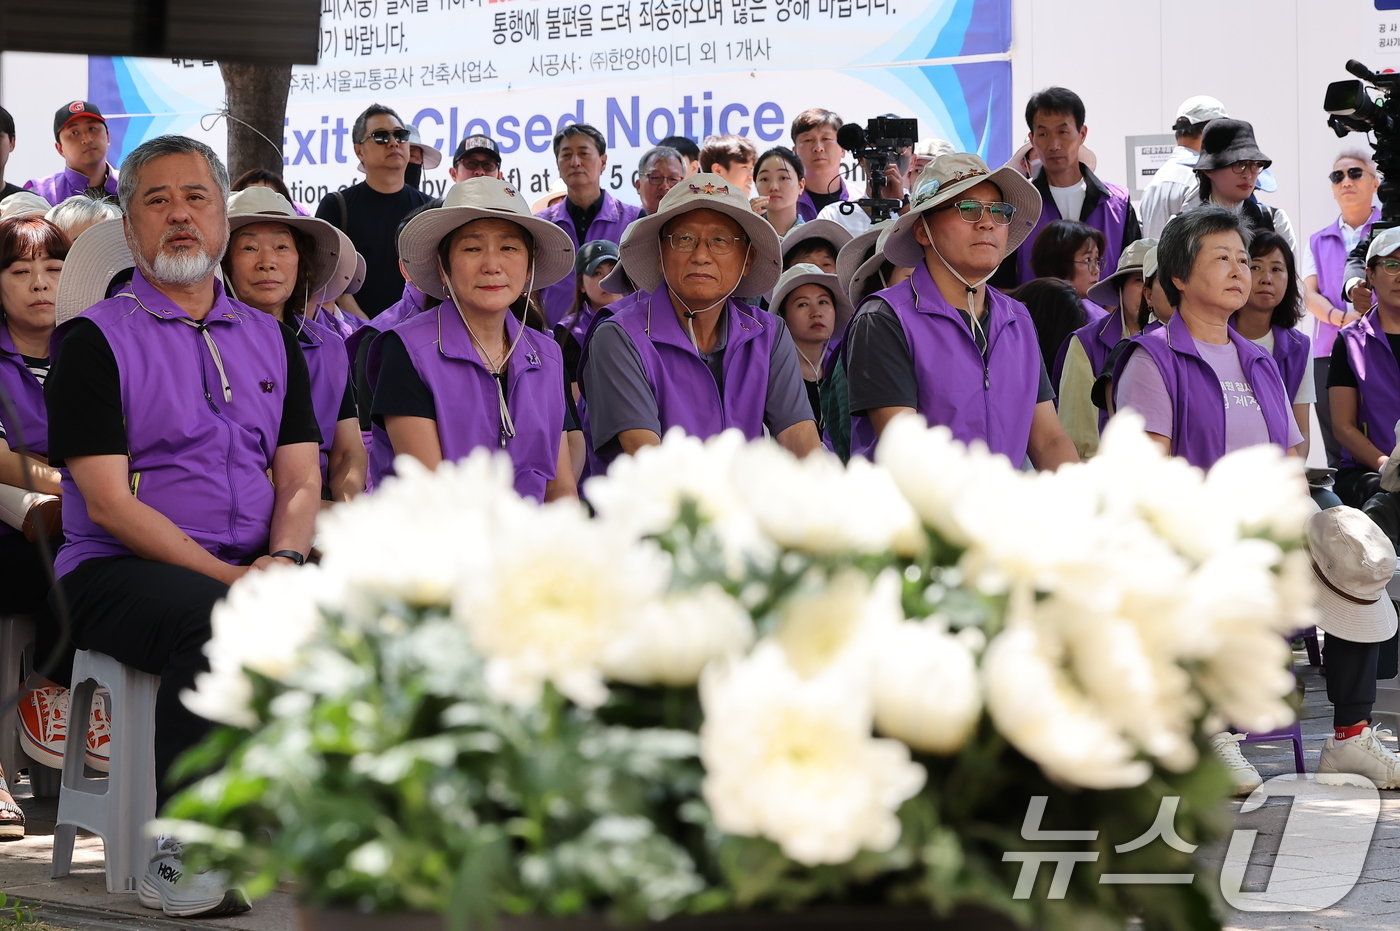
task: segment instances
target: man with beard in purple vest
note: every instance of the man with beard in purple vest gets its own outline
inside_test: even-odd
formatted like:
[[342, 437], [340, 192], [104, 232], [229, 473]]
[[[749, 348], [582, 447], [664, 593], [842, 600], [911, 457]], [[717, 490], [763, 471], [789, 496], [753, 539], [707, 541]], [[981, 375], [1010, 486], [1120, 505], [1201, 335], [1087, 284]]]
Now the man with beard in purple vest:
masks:
[[1010, 167], [991, 172], [978, 155], [955, 153], [933, 159], [918, 178], [909, 211], [894, 222], [883, 252], [894, 265], [914, 268], [913, 277], [867, 298], [850, 325], [846, 346], [852, 431], [851, 454], [871, 457], [880, 436], [891, 419], [907, 411], [921, 414], [929, 424], [949, 426], [955, 438], [966, 443], [980, 441], [1019, 467], [1028, 456], [1037, 468], [1052, 469], [1078, 458], [1052, 404], [1054, 393], [1040, 355], [1035, 327], [1025, 306], [988, 287], [986, 282], [1035, 225], [1040, 206], [1038, 193]]
[[[600, 180], [607, 165], [606, 140], [600, 131], [588, 124], [569, 124], [554, 137], [553, 146], [560, 178], [568, 188], [567, 195], [560, 201], [535, 215], [554, 223], [568, 233], [576, 251], [585, 242], [599, 239], [620, 242], [627, 227], [642, 215], [642, 207], [621, 202], [601, 188]], [[549, 329], [558, 323], [572, 310], [575, 284], [567, 278], [536, 292]]]
[[780, 274], [780, 244], [774, 228], [752, 210], [745, 193], [716, 175], [701, 172], [676, 185], [661, 201], [658, 212], [631, 225], [621, 243], [621, 265], [639, 291], [612, 306], [613, 315], [595, 325], [581, 362], [581, 383], [588, 410], [591, 447], [604, 462], [655, 443], [673, 426], [702, 439], [735, 427], [751, 440], [770, 433], [782, 446], [801, 456], [819, 448], [820, 441], [800, 373], [796, 349], [781, 319], [733, 298], [769, 293]]
[[[161, 136], [136, 148], [123, 162], [119, 190], [128, 256], [106, 248], [85, 261], [77, 249], [60, 287], [55, 361], [46, 387], [51, 461], [61, 467], [66, 540], [56, 559], [57, 582], [70, 608], [75, 643], [162, 678], [154, 712], [158, 808], [179, 788], [169, 779], [173, 761], [205, 736], [211, 724], [185, 708], [180, 697], [206, 669], [211, 612], [233, 582], [251, 571], [302, 564], [310, 548], [320, 495], [319, 440], [306, 367], [294, 335], [270, 316], [231, 299], [214, 274], [228, 238], [226, 170], [210, 147], [184, 136]], [[178, 918], [246, 911], [247, 900], [216, 874], [186, 871], [178, 841], [160, 837], [137, 893], [142, 904]], [[113, 273], [135, 264], [131, 280], [104, 301]]]
[[[1116, 268], [1122, 249], [1142, 236], [1140, 224], [1126, 190], [1101, 180], [1078, 157], [1087, 136], [1084, 102], [1076, 93], [1064, 87], [1050, 87], [1032, 96], [1026, 107], [1025, 115], [1031, 144], [1043, 167], [1032, 183], [1040, 194], [1043, 205], [1038, 221], [1026, 239], [1033, 244], [1043, 228], [1060, 219], [1078, 220], [1102, 232], [1105, 238], [1105, 246], [1100, 257], [1104, 267]], [[1035, 278], [1031, 265], [1031, 249], [1022, 250], [1000, 270], [992, 284], [1006, 290]]]

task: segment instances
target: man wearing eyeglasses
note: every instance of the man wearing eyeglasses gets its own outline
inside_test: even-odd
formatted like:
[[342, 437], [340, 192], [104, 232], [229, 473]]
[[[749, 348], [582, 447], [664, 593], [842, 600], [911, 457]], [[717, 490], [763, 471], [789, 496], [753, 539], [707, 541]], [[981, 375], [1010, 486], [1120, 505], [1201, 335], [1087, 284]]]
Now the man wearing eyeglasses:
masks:
[[[1032, 244], [1045, 225], [1060, 219], [1077, 220], [1101, 231], [1106, 239], [1102, 257], [1104, 267], [1111, 270], [1116, 267], [1123, 248], [1142, 236], [1139, 222], [1126, 189], [1103, 181], [1080, 159], [1080, 152], [1087, 137], [1084, 103], [1077, 93], [1062, 87], [1050, 87], [1033, 95], [1026, 106], [1025, 117], [1033, 150], [1043, 167], [1031, 182], [1040, 194], [1043, 206], [1038, 223], [1026, 239]], [[1008, 289], [1036, 277], [1031, 266], [1029, 247], [1013, 253], [992, 283], [999, 288]]]
[[1373, 223], [1380, 218], [1380, 209], [1373, 204], [1380, 183], [1371, 155], [1359, 150], [1346, 150], [1338, 156], [1328, 177], [1333, 197], [1341, 211], [1339, 217], [1311, 236], [1308, 247], [1299, 258], [1307, 308], [1313, 318], [1312, 341], [1315, 380], [1318, 387], [1316, 409], [1330, 467], [1337, 468], [1339, 451], [1332, 432], [1330, 407], [1325, 390], [1332, 347], [1340, 328], [1362, 316], [1350, 307], [1342, 290], [1348, 254], [1369, 235]]
[[821, 445], [798, 364], [797, 350], [782, 320], [743, 301], [771, 291], [780, 273], [780, 244], [774, 227], [751, 210], [746, 193], [717, 175], [701, 172], [681, 182], [662, 199], [657, 213], [633, 223], [621, 241], [621, 262], [638, 291], [609, 318], [598, 324], [584, 349], [579, 375], [588, 413], [590, 447], [603, 462], [659, 442], [672, 427], [703, 439], [733, 427], [752, 440], [768, 434], [795, 454], [806, 455]]
[[403, 290], [403, 278], [399, 270], [395, 232], [403, 217], [432, 198], [405, 182], [405, 175], [409, 162], [410, 131], [394, 109], [374, 103], [356, 118], [352, 128], [355, 153], [364, 167], [365, 179], [342, 190], [329, 193], [318, 206], [316, 216], [338, 227], [349, 237], [366, 262], [366, 279], [355, 296], [344, 295], [336, 302], [349, 312], [372, 318], [399, 300]]
[[487, 177], [503, 179], [502, 168], [502, 160], [497, 143], [488, 136], [478, 134], [464, 137], [456, 148], [449, 174], [454, 183], [477, 177]]
[[1028, 457], [1035, 467], [1048, 470], [1079, 459], [1053, 408], [1054, 393], [1038, 347], [1035, 327], [1025, 306], [986, 285], [1001, 264], [1035, 228], [1041, 205], [1037, 191], [1010, 166], [991, 172], [977, 155], [957, 153], [936, 157], [917, 180], [909, 208], [889, 229], [883, 255], [893, 264], [914, 269], [910, 279], [876, 293], [864, 302], [850, 325], [845, 348], [851, 418], [851, 453], [871, 458], [886, 426], [901, 414], [918, 413], [931, 425], [945, 425], [962, 443], [981, 442], [1019, 467]]
[[[552, 144], [560, 179], [568, 189], [563, 200], [540, 211], [536, 216], [554, 222], [569, 234], [577, 250], [584, 242], [600, 239], [619, 243], [627, 226], [641, 215], [641, 207], [622, 202], [602, 188], [600, 181], [607, 166], [607, 141], [598, 129], [588, 124], [568, 124], [554, 136]], [[567, 278], [537, 292], [547, 323], [551, 328], [573, 309], [577, 287], [572, 278]]]
[[638, 166], [638, 178], [633, 182], [641, 201], [642, 217], [656, 213], [661, 199], [687, 175], [685, 160], [679, 151], [669, 146], [659, 145], [644, 152]]

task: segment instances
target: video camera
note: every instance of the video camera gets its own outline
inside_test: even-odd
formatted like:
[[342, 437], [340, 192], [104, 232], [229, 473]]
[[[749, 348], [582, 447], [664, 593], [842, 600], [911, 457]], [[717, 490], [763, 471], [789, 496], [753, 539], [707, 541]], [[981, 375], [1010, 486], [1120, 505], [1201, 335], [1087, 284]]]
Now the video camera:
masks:
[[[1379, 191], [1382, 213], [1381, 219], [1373, 228], [1373, 232], [1400, 224], [1400, 144], [1400, 123], [1391, 94], [1400, 86], [1400, 74], [1390, 73], [1376, 74], [1356, 60], [1349, 60], [1345, 66], [1346, 70], [1360, 79], [1334, 82], [1328, 85], [1323, 106], [1328, 114], [1327, 124], [1341, 138], [1352, 132], [1373, 134], [1374, 158], [1382, 179]], [[1366, 89], [1368, 84], [1378, 93], [1374, 96]]]
[[[867, 177], [874, 180], [874, 193], [880, 194], [886, 169], [892, 164], [898, 165], [901, 171], [907, 170], [918, 135], [918, 120], [886, 115], [869, 119], [863, 129], [858, 123], [845, 123], [837, 133], [837, 140], [841, 147], [865, 162]], [[905, 200], [879, 197], [867, 197], [845, 205], [841, 209], [847, 213], [853, 212], [856, 205], [867, 208], [874, 223], [887, 219], [904, 206]]]

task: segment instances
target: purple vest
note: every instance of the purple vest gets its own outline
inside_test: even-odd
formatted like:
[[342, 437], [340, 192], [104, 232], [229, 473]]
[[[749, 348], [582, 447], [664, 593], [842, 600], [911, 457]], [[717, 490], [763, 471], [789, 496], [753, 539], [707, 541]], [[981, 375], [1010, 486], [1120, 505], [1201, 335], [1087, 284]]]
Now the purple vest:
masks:
[[[1347, 252], [1337, 220], [1310, 236], [1309, 244], [1317, 271], [1318, 291], [1336, 307], [1345, 308], [1345, 296], [1341, 293], [1347, 260]], [[1314, 358], [1329, 357], [1340, 327], [1312, 316], [1313, 324], [1312, 341]], [[1380, 209], [1373, 207], [1371, 214], [1361, 230], [1361, 239], [1365, 239], [1374, 223], [1380, 218]]]
[[[1093, 207], [1085, 216], [1061, 218], [1043, 171], [1033, 182], [1042, 195], [1042, 209], [1036, 225], [1017, 252], [1017, 283], [1025, 283], [1036, 277], [1031, 267], [1031, 248], [1041, 231], [1051, 222], [1061, 219], [1076, 219], [1102, 232], [1106, 238], [1102, 258], [1106, 268], [1116, 268], [1123, 248], [1130, 243], [1124, 239], [1132, 208], [1127, 191], [1120, 187], [1102, 182], [1081, 166], [1085, 174], [1086, 186], [1084, 205]], [[1105, 198], [1098, 190], [1095, 184], [1102, 184], [1110, 195]]]
[[[819, 212], [809, 192], [805, 188], [796, 201], [797, 216], [803, 221], [815, 220]], [[850, 200], [849, 192], [843, 176], [838, 174], [837, 178], [840, 185], [839, 192], [839, 201], [845, 201]]]
[[[1137, 347], [1147, 351], [1159, 370], [1172, 403], [1173, 421], [1172, 453], [1205, 470], [1230, 451], [1226, 446], [1225, 400], [1216, 373], [1200, 355], [1181, 314], [1177, 312], [1166, 325], [1131, 338], [1132, 345], [1117, 360], [1114, 371], [1115, 399], [1123, 368]], [[1273, 356], [1229, 327], [1228, 333], [1261, 409], [1270, 441], [1288, 449], [1289, 425], [1292, 418], [1291, 395], [1286, 395], [1283, 379]]]
[[[583, 236], [575, 228], [567, 207], [567, 197], [535, 215], [554, 223], [566, 231], [570, 236], [576, 250], [585, 242], [601, 239], [620, 244], [626, 227], [643, 214], [640, 206], [623, 203], [604, 190], [600, 209]], [[541, 304], [547, 325], [550, 329], [566, 316], [572, 308], [576, 286], [576, 276], [570, 273], [558, 282], [536, 292]]]
[[667, 289], [663, 288], [649, 294], [638, 292], [636, 302], [621, 308], [614, 303], [614, 318], [634, 344], [657, 406], [662, 433], [677, 425], [689, 434], [704, 439], [730, 428], [739, 429], [749, 440], [763, 436], [770, 364], [774, 343], [784, 325], [780, 318], [731, 298], [722, 312], [726, 315], [727, 338], [722, 360], [723, 386], [719, 386], [679, 321]]
[[320, 465], [323, 486], [329, 483], [328, 460], [342, 401], [349, 382], [350, 361], [345, 349], [343, 340], [337, 332], [319, 321], [298, 318], [298, 326], [294, 327], [308, 368], [312, 402], [316, 420], [321, 434]]
[[23, 440], [23, 449], [46, 457], [48, 452], [48, 421], [42, 385], [29, 370], [12, 340], [7, 327], [0, 323], [0, 387], [11, 400], [18, 420], [13, 420], [7, 408], [0, 404], [0, 423], [5, 427], [6, 441], [12, 450], [19, 452]]
[[[130, 283], [115, 296], [94, 305], [80, 316], [100, 328], [116, 360], [126, 432], [132, 495], [163, 514], [212, 555], [231, 564], [241, 563], [266, 550], [274, 504], [274, 490], [267, 474], [276, 451], [286, 391], [287, 356], [280, 324], [272, 317], [230, 299], [216, 279], [214, 305], [203, 323], [217, 346], [231, 390], [229, 401], [220, 388], [220, 374], [205, 340], [186, 313], [149, 284], [138, 269]], [[88, 558], [130, 554], [129, 549], [89, 518], [84, 499], [67, 468], [62, 470], [63, 522], [66, 540], [55, 561], [60, 576]], [[55, 346], [60, 342], [71, 322], [56, 331]]]
[[[1340, 330], [1339, 338], [1345, 340], [1347, 355], [1358, 385], [1358, 425], [1378, 448], [1385, 452], [1392, 447], [1396, 425], [1400, 418], [1400, 367], [1391, 350], [1388, 339], [1380, 325], [1379, 310], [1374, 310]], [[1365, 468], [1343, 446], [1339, 463], [1342, 467]]]
[[[557, 345], [547, 336], [526, 328], [507, 364], [507, 402], [517, 435], [502, 443], [498, 393], [495, 378], [481, 360], [456, 305], [449, 300], [396, 326], [393, 331], [401, 338], [416, 371], [433, 396], [438, 416], [436, 424], [444, 460], [459, 461], [478, 448], [507, 451], [515, 467], [515, 489], [521, 496], [543, 501], [547, 482], [555, 477], [564, 425], [564, 381], [562, 355]], [[380, 378], [378, 344], [370, 348], [368, 365], [371, 388]], [[507, 339], [513, 343], [523, 327], [512, 314], [506, 314]], [[383, 441], [392, 465], [387, 433]]]
[[[1054, 370], [1051, 376], [1053, 385], [1059, 386], [1063, 375], [1063, 369], [1071, 342], [1077, 340], [1084, 350], [1092, 373], [1096, 376], [1101, 372], [1110, 352], [1123, 338], [1122, 310], [1118, 308], [1105, 316], [1091, 321], [1071, 334], [1061, 346], [1054, 363]], [[1100, 409], [1098, 424], [1101, 433], [1108, 418], [1108, 412]]]
[[1274, 341], [1272, 355], [1283, 379], [1287, 400], [1290, 405], [1300, 389], [1310, 355], [1308, 338], [1296, 329], [1272, 326]]
[[[30, 180], [24, 186], [25, 190], [30, 190], [47, 200], [52, 205], [57, 205], [69, 197], [84, 193], [89, 187], [88, 178], [82, 173], [66, 168], [55, 174], [44, 178]], [[118, 173], [108, 164], [106, 179], [102, 188], [108, 195], [116, 196], [118, 192]]]
[[[916, 381], [917, 411], [932, 425], [946, 425], [963, 444], [981, 439], [992, 452], [1006, 456], [1018, 468], [1025, 459], [1039, 386], [1042, 364], [1034, 325], [1025, 306], [992, 288], [986, 290], [987, 305], [981, 323], [987, 333], [988, 349], [985, 361], [963, 316], [944, 299], [922, 262], [909, 280], [874, 294], [890, 305], [902, 325], [911, 355]], [[872, 458], [877, 439], [868, 416], [852, 414], [851, 454]], [[865, 363], [863, 359], [849, 357], [849, 369]]]

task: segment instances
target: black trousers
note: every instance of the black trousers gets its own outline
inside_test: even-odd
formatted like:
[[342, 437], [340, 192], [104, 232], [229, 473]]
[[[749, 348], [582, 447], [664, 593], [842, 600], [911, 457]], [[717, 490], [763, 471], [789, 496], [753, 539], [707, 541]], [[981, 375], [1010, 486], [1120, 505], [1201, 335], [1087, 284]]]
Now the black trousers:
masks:
[[1361, 510], [1369, 499], [1380, 491], [1380, 477], [1379, 472], [1358, 467], [1339, 468], [1334, 477], [1334, 491], [1344, 504]]
[[1328, 700], [1334, 705], [1334, 727], [1349, 727], [1363, 720], [1371, 720], [1376, 694], [1376, 682], [1381, 651], [1388, 643], [1391, 650], [1395, 649], [1395, 640], [1372, 643], [1356, 643], [1331, 634], [1325, 634], [1324, 659], [1326, 671], [1326, 685]]
[[182, 691], [193, 687], [196, 674], [209, 668], [203, 649], [211, 634], [210, 620], [213, 607], [228, 592], [225, 584], [194, 571], [130, 556], [88, 559], [58, 580], [69, 606], [73, 621], [73, 639], [78, 648], [96, 650], [147, 673], [162, 676], [155, 711], [155, 752], [158, 811], [180, 786], [167, 778], [174, 760], [205, 737], [212, 724], [186, 709], [179, 698]]
[[37, 547], [18, 532], [0, 534], [0, 614], [31, 616], [35, 625], [35, 668], [56, 682], [67, 686], [70, 677], [74, 650], [71, 639], [50, 610], [48, 595], [52, 573], [52, 557], [63, 540], [57, 539], [49, 542], [49, 559], [45, 560]]

